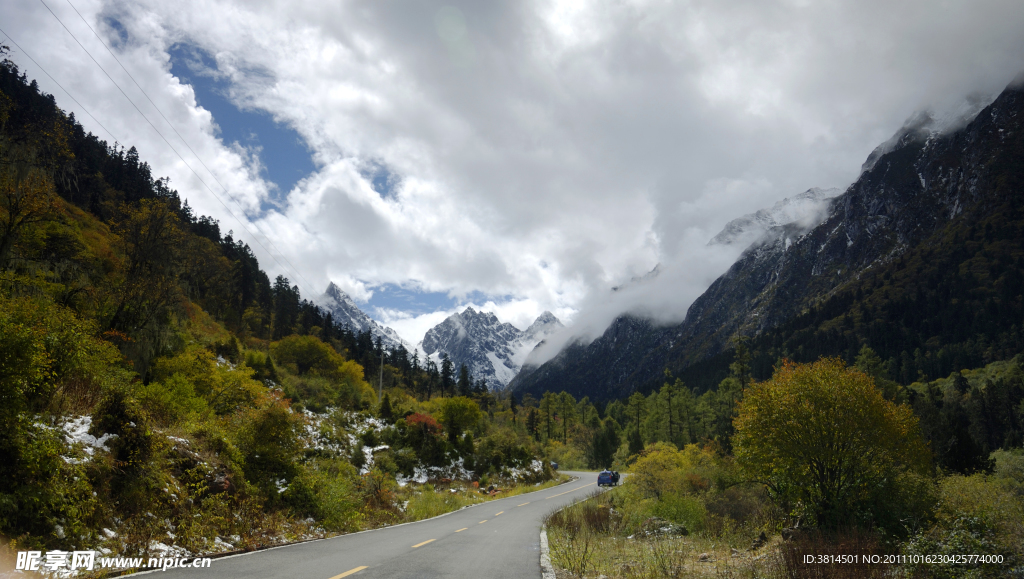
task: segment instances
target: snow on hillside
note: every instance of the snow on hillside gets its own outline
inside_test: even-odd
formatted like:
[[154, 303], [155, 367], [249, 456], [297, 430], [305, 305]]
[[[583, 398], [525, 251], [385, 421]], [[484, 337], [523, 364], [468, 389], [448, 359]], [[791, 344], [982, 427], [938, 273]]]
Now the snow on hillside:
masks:
[[723, 229], [709, 241], [708, 245], [731, 245], [738, 244], [745, 247], [758, 240], [771, 228], [795, 223], [809, 230], [823, 221], [828, 215], [828, 208], [830, 200], [844, 192], [838, 188], [823, 189], [819, 188], [812, 188], [802, 193], [777, 202], [770, 208], [765, 208], [730, 221]]

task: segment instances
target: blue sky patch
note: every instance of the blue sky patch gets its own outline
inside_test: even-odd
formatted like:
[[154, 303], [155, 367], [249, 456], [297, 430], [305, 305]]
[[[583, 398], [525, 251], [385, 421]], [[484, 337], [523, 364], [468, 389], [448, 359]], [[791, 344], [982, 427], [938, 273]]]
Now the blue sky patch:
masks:
[[271, 198], [282, 199], [297, 182], [316, 171], [309, 148], [297, 131], [274, 120], [269, 114], [262, 111], [239, 109], [229, 98], [230, 82], [225, 75], [219, 74], [216, 61], [210, 54], [196, 47], [178, 43], [169, 50], [172, 74], [193, 87], [198, 104], [210, 112], [221, 131], [220, 136], [225, 143], [237, 142], [246, 147], [261, 147], [259, 158], [265, 169], [263, 178], [278, 185], [279, 189]]
[[371, 162], [368, 168], [360, 172], [370, 182], [372, 187], [383, 199], [394, 198], [394, 190], [400, 182], [400, 176], [390, 171], [388, 167], [382, 163], [376, 162]]
[[510, 300], [511, 296], [494, 297], [481, 292], [475, 291], [461, 298], [452, 297], [446, 292], [431, 292], [407, 288], [394, 284], [388, 283], [373, 288], [373, 296], [367, 303], [367, 310], [382, 309], [400, 310], [414, 316], [442, 310], [448, 310], [467, 303], [476, 303], [481, 304], [491, 300], [498, 302]]
[[373, 296], [367, 303], [370, 309], [390, 309], [399, 310], [414, 315], [418, 315], [453, 308], [460, 302], [450, 297], [446, 292], [429, 292], [416, 289], [405, 288], [396, 284], [389, 283], [373, 288]]
[[120, 48], [127, 42], [129, 35], [127, 30], [120, 21], [112, 17], [107, 17], [102, 21], [115, 33], [114, 38], [108, 37], [108, 42], [116, 49]]

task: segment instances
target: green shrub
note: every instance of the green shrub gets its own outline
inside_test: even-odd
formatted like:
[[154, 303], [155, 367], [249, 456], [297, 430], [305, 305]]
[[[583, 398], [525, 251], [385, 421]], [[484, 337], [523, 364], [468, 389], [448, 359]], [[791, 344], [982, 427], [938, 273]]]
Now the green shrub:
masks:
[[[765, 485], [783, 508], [800, 507], [805, 515], [818, 526], [833, 529], [853, 523], [867, 527], [891, 524], [887, 510], [899, 507], [899, 497], [916, 492], [894, 488], [895, 481], [915, 482], [930, 472], [931, 453], [921, 434], [919, 421], [909, 406], [896, 404], [886, 399], [871, 377], [853, 368], [849, 368], [839, 358], [823, 358], [811, 364], [785, 363], [775, 369], [772, 379], [752, 386], [745, 391], [734, 422], [736, 433], [732, 440], [737, 457], [750, 479]], [[886, 531], [897, 535], [903, 530], [901, 525], [887, 526]]]
[[1007, 577], [1010, 569], [1016, 569], [1016, 573], [1024, 573], [1024, 493], [1010, 480], [982, 474], [975, 474], [970, 476], [952, 475], [938, 480], [938, 499], [934, 523], [926, 530], [918, 533], [904, 545], [904, 553], [923, 555], [982, 554], [1000, 554], [1004, 556], [1004, 564], [934, 565], [921, 566], [919, 570], [938, 578], [971, 577]]
[[1002, 449], [991, 453], [990, 458], [994, 465], [993, 474], [998, 478], [1013, 481], [1024, 488], [1024, 448], [1018, 448], [1014, 449]]
[[546, 461], [558, 463], [560, 469], [564, 470], [583, 469], [587, 469], [587, 463], [585, 453], [580, 449], [572, 445], [567, 445], [555, 440], [549, 440], [545, 448], [545, 455]]
[[295, 476], [300, 451], [298, 433], [303, 421], [300, 416], [292, 412], [285, 401], [269, 400], [257, 408], [250, 408], [238, 413], [233, 420], [235, 428], [233, 435], [234, 441], [242, 456], [246, 479], [258, 488], [271, 506], [277, 502], [282, 485], [286, 484]]
[[149, 427], [149, 419], [127, 385], [118, 385], [107, 388], [93, 412], [90, 434], [97, 437], [109, 434], [116, 436], [107, 444], [115, 462], [115, 472], [120, 474], [119, 478], [125, 479], [133, 477], [140, 471], [148, 466], [153, 456], [154, 446], [153, 435]]
[[157, 422], [164, 425], [175, 424], [186, 420], [193, 416], [204, 416], [208, 411], [209, 407], [204, 399], [196, 395], [193, 384], [180, 374], [175, 374], [160, 382], [152, 382], [139, 388], [137, 396], [140, 402]]
[[362, 502], [358, 492], [358, 473], [350, 464], [339, 460], [315, 461], [301, 468], [298, 475], [293, 478], [288, 488], [283, 494], [283, 501], [299, 516], [311, 516], [324, 528], [331, 531], [351, 531], [359, 529], [362, 518], [359, 508]]
[[18, 475], [14, 481], [0, 488], [0, 536], [17, 540], [18, 548], [60, 548], [67, 549], [85, 546], [94, 526], [94, 516], [98, 506], [82, 465], [66, 462], [61, 455], [66, 449], [60, 433], [48, 427], [32, 424], [25, 420], [19, 431], [17, 453], [14, 457]]
[[405, 447], [393, 452], [393, 457], [397, 467], [397, 471], [406, 476], [411, 476], [419, 463], [416, 453], [411, 449]]
[[650, 514], [683, 525], [689, 532], [697, 532], [702, 531], [706, 528], [707, 510], [703, 501], [697, 496], [680, 493], [673, 492], [664, 494], [661, 499], [652, 503], [649, 509]]
[[254, 370], [253, 378], [261, 382], [269, 380], [276, 383], [280, 381], [274, 364], [269, 354], [253, 350], [246, 350], [244, 361], [245, 365]]
[[381, 471], [393, 476], [400, 471], [395, 458], [395, 452], [391, 449], [385, 449], [374, 454], [374, 466]]
[[[925, 533], [918, 534], [905, 544], [903, 550], [904, 554], [914, 556], [940, 556], [949, 557], [966, 554], [992, 555], [1003, 554], [995, 539], [995, 532], [991, 525], [982, 519], [965, 514], [943, 522]], [[1008, 567], [1013, 564], [1012, 559], [1004, 563], [924, 563], [907, 565], [912, 570], [934, 579], [987, 578], [1005, 577]]]
[[210, 409], [219, 415], [231, 414], [240, 408], [257, 405], [267, 390], [266, 386], [252, 378], [254, 371], [246, 366], [231, 367], [225, 364], [220, 364], [209, 350], [196, 346], [191, 346], [175, 356], [157, 359], [153, 365], [152, 374], [153, 381], [167, 383], [169, 379], [175, 376], [188, 382], [192, 387], [195, 394], [205, 399]]

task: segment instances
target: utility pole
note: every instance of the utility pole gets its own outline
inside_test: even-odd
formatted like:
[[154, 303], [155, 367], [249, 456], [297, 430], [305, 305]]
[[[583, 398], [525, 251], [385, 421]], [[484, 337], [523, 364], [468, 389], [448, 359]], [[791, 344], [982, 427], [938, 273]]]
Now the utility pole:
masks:
[[380, 370], [380, 375], [378, 393], [378, 406], [380, 406], [382, 397], [382, 379], [383, 375], [384, 355], [384, 348], [382, 347], [381, 355]]

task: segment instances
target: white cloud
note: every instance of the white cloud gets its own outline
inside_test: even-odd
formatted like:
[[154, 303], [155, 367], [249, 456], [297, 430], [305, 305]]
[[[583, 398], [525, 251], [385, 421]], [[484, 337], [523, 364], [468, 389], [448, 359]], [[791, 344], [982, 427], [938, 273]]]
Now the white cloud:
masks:
[[[361, 300], [378, 284], [415, 282], [426, 291], [513, 297], [487, 306], [517, 326], [545, 308], [599, 328], [620, 310], [639, 309], [674, 320], [732, 258], [708, 253], [703, 244], [728, 220], [814, 186], [842, 186], [852, 181], [866, 155], [922, 106], [952, 107], [970, 93], [999, 91], [1019, 71], [1024, 53], [1024, 13], [1016, 2], [998, 0], [800, 2], [643, 1], [612, 3], [559, 1], [442, 4], [320, 1], [156, 0], [72, 0], [92, 26], [112, 39], [111, 18], [121, 23], [128, 36], [116, 44], [120, 58], [241, 207], [268, 237], [253, 246], [266, 269], [292, 277], [306, 295], [318, 295], [332, 278]], [[199, 212], [216, 216], [240, 237], [253, 242], [38, 2], [18, 0], [5, 7], [4, 28], [125, 144], [135, 144], [156, 175], [166, 175]], [[222, 141], [210, 113], [197, 106], [192, 89], [170, 74], [168, 49], [180, 42], [212, 54], [237, 106], [268, 113], [307, 140], [318, 169], [264, 214], [273, 186], [261, 180], [256, 151]], [[66, 4], [55, 0], [50, 5], [211, 186], [220, 190]], [[91, 130], [106, 135], [16, 50], [15, 61]], [[373, 163], [399, 178], [390, 195], [382, 199], [362, 174]], [[664, 271], [653, 284], [609, 296], [608, 289], [659, 264]], [[404, 336], [443, 313], [414, 317], [394, 312], [391, 322]]]

